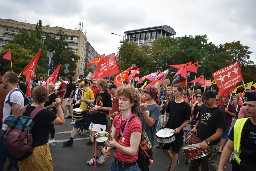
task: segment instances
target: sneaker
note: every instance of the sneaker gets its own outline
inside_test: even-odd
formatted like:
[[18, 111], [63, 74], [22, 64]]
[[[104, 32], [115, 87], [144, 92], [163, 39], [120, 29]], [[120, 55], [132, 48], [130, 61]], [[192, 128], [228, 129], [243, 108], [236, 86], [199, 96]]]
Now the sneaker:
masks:
[[88, 146], [92, 146], [94, 144], [90, 141], [85, 144]]
[[53, 139], [51, 140], [49, 140], [48, 143], [53, 143], [57, 142]]
[[[93, 158], [88, 161], [87, 162], [88, 165], [92, 165], [95, 164], [95, 158]], [[96, 161], [97, 164], [98, 160], [98, 158]]]
[[66, 117], [66, 119], [71, 119], [73, 117], [69, 115], [69, 116]]
[[74, 143], [69, 140], [65, 142], [64, 141], [63, 146], [72, 146], [73, 144]]
[[73, 121], [69, 123], [72, 125], [76, 124], [75, 123], [75, 120], [71, 120]]
[[98, 164], [103, 164], [106, 160], [106, 158], [103, 154], [98, 160]]

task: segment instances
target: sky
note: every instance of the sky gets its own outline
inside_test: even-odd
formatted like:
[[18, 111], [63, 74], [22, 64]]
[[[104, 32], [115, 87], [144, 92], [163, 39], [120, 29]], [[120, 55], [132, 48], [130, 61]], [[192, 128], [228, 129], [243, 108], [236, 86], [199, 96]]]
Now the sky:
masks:
[[[41, 19], [44, 26], [48, 24], [52, 27], [56, 26], [63, 27], [67, 29], [73, 29], [78, 28], [78, 23], [83, 21], [83, 30], [86, 34], [88, 40], [94, 48], [100, 54], [106, 54], [117, 53], [120, 42], [125, 31], [156, 26], [167, 25], [174, 29], [177, 37], [188, 36], [203, 35], [207, 34], [208, 42], [212, 42], [216, 45], [238, 41], [242, 44], [250, 47], [249, 51], [252, 51], [251, 58], [256, 64], [256, 19], [252, 16], [256, 16], [256, 12], [255, 8], [256, 4], [255, 0], [172, 0], [131, 0], [127, 1], [119, 0], [99, 0], [95, 1], [83, 0], [43, 0], [39, 1], [31, 0], [0, 0], [0, 18], [5, 19], [12, 19], [21, 22], [25, 22], [35, 24]], [[116, 36], [110, 33], [116, 33]]]

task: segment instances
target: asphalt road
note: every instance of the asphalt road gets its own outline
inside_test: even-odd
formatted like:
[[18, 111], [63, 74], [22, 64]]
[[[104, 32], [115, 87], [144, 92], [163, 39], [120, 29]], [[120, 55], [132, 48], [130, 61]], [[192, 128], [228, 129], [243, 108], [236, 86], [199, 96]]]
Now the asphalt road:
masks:
[[[70, 138], [70, 135], [73, 125], [70, 125], [71, 120], [66, 118], [66, 123], [60, 126], [60, 125], [55, 126], [56, 132], [55, 139], [57, 143], [50, 144], [50, 148], [53, 160], [53, 165], [54, 171], [94, 171], [94, 166], [88, 166], [86, 162], [93, 157], [93, 150], [92, 146], [87, 146], [86, 144], [89, 140], [89, 134], [83, 135], [79, 135], [77, 134], [74, 140], [73, 146], [67, 147], [63, 147], [62, 143]], [[154, 147], [154, 163], [150, 166], [150, 170], [155, 171], [160, 171], [164, 170], [164, 171], [168, 169], [171, 162], [164, 154], [160, 149]], [[112, 149], [111, 154], [107, 160], [101, 165], [97, 164], [96, 170], [103, 171], [108, 170], [110, 164], [113, 160], [113, 155], [114, 151]], [[181, 150], [179, 155], [179, 159], [180, 163], [176, 166], [175, 171], [184, 171], [189, 169], [185, 164], [185, 159], [182, 150]], [[230, 164], [224, 169], [228, 171], [232, 169], [230, 169]], [[5, 171], [7, 166], [7, 161], [4, 171]], [[14, 171], [16, 169], [10, 169]]]

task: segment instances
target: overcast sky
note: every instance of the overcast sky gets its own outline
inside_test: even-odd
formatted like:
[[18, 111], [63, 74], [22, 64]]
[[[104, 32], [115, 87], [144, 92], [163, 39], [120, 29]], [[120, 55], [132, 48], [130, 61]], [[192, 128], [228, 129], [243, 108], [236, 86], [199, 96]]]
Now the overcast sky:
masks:
[[94, 1], [84, 0], [43, 0], [39, 1], [33, 0], [0, 0], [0, 18], [5, 19], [12, 19], [17, 21], [35, 24], [40, 20], [46, 25], [63, 27], [67, 29], [73, 29], [77, 28], [79, 22], [83, 22], [83, 30], [86, 30], [88, 40], [94, 48], [100, 54], [104, 54], [116, 53], [120, 45], [119, 41], [123, 38], [111, 34], [111, 32], [123, 35], [125, 31], [130, 30], [164, 25], [168, 25], [176, 31], [177, 37], [188, 35], [207, 35], [210, 43], [211, 42], [217, 45], [240, 40], [243, 45], [249, 46], [252, 53], [250, 58], [256, 62], [256, 34], [255, 30], [256, 24], [256, 9], [256, 0], [163, 0], [131, 0], [127, 1], [119, 0], [98, 0]]

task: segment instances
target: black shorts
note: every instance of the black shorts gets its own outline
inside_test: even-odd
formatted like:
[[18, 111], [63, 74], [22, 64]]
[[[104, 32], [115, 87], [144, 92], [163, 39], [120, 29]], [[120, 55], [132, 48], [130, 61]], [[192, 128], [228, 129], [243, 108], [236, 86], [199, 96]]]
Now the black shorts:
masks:
[[170, 143], [160, 144], [161, 148], [161, 149], [170, 150], [168, 149], [172, 148], [172, 151], [179, 154], [180, 149], [183, 145], [183, 132], [180, 132], [180, 133], [176, 135], [176, 140]]

